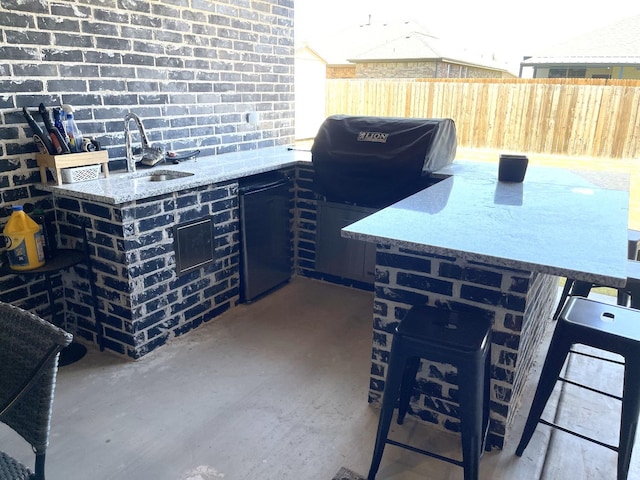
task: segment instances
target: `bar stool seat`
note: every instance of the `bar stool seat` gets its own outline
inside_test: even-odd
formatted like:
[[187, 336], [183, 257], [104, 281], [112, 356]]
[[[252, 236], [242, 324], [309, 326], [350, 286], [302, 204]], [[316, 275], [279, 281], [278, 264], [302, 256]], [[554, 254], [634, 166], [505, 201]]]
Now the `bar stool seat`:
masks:
[[[571, 297], [559, 317], [547, 354], [538, 385], [516, 454], [521, 457], [530, 440], [539, 422], [608, 448], [618, 453], [617, 472], [617, 480], [626, 480], [628, 473], [640, 410], [640, 310], [608, 304], [580, 297]], [[620, 397], [572, 382], [571, 383], [622, 401], [619, 442], [617, 446], [605, 444], [597, 439], [584, 436], [541, 418], [544, 409], [557, 381], [568, 381], [559, 376], [570, 350], [574, 344], [581, 344], [621, 355], [624, 359], [624, 384], [622, 397]]]
[[[479, 461], [487, 430], [489, 414], [489, 398], [491, 321], [436, 307], [422, 305], [412, 307], [395, 330], [392, 344], [375, 445], [368, 480], [374, 480], [379, 468], [385, 445], [390, 444], [445, 461], [463, 467], [465, 480], [478, 480]], [[449, 458], [389, 439], [388, 434], [394, 410], [397, 404], [399, 409], [397, 423], [402, 424], [407, 413], [416, 375], [422, 358], [453, 365], [457, 368], [457, 373], [460, 410], [460, 428], [462, 444], [462, 461]]]

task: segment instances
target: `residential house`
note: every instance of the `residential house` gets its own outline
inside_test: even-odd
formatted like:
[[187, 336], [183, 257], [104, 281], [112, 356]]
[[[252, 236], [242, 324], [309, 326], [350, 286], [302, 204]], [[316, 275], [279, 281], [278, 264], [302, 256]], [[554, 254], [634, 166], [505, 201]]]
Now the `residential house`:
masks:
[[521, 62], [521, 76], [527, 76], [527, 69], [533, 69], [532, 78], [590, 78], [613, 79], [640, 79], [640, 15], [626, 18], [601, 28], [579, 36], [562, 43], [552, 46]]
[[402, 21], [385, 23], [368, 23], [351, 27], [308, 40], [304, 46], [312, 50], [325, 60], [327, 67], [327, 78], [474, 78], [482, 77], [499, 78], [512, 75], [495, 58], [493, 54], [473, 51], [472, 46], [456, 44], [453, 40], [439, 38], [428, 31], [425, 27], [414, 21]]
[[513, 77], [504, 64], [497, 61], [494, 55], [475, 51], [468, 45], [459, 45], [452, 41], [439, 38], [429, 32], [425, 27], [414, 21], [369, 23], [353, 26], [333, 33], [329, 32], [301, 43], [296, 49], [296, 139], [313, 138], [323, 117], [317, 113], [324, 110], [324, 96], [317, 93], [324, 92], [324, 79], [349, 78], [357, 79], [372, 78], [392, 79], [405, 78], [496, 78]]

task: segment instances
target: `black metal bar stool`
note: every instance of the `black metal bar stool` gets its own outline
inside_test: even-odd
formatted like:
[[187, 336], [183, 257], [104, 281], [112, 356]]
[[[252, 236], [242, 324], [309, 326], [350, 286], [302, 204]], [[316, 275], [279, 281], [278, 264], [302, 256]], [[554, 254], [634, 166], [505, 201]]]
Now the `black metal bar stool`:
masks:
[[[521, 457], [539, 422], [618, 452], [617, 479], [622, 480], [627, 478], [640, 409], [640, 310], [608, 304], [580, 297], [571, 297], [559, 317], [549, 348], [538, 385], [516, 454]], [[598, 440], [577, 433], [540, 418], [557, 381], [569, 381], [559, 376], [567, 357], [574, 344], [581, 344], [624, 356], [624, 384], [622, 397], [617, 396], [572, 382], [571, 383], [622, 401], [622, 410], [618, 445], [608, 445]]]
[[[632, 308], [640, 308], [640, 270], [637, 266], [640, 259], [640, 231], [628, 229], [628, 234], [628, 268], [629, 270], [627, 286], [618, 288], [617, 301], [617, 305], [627, 306], [630, 298]], [[569, 296], [579, 296], [588, 297], [592, 288], [605, 285], [598, 285], [587, 282], [567, 278], [553, 318], [556, 321]], [[634, 301], [634, 293], [637, 298]]]
[[[627, 263], [627, 282], [625, 286], [617, 288], [617, 304], [621, 306], [630, 306], [633, 308], [640, 309], [640, 261], [630, 260]], [[597, 285], [589, 282], [567, 279], [557, 308], [553, 318], [556, 320], [560, 313], [569, 296], [573, 296], [588, 297], [592, 288], [605, 285]]]
[[[445, 461], [464, 468], [464, 480], [477, 480], [479, 472], [479, 461], [488, 427], [491, 331], [492, 325], [489, 320], [467, 316], [463, 313], [424, 305], [412, 307], [396, 329], [393, 339], [375, 445], [368, 480], [374, 480], [379, 468], [385, 445], [390, 444]], [[462, 444], [462, 461], [456, 460], [389, 439], [388, 434], [394, 410], [398, 403], [399, 410], [397, 422], [401, 425], [407, 412], [412, 391], [421, 358], [453, 365], [457, 368], [457, 373], [460, 410], [460, 429]]]

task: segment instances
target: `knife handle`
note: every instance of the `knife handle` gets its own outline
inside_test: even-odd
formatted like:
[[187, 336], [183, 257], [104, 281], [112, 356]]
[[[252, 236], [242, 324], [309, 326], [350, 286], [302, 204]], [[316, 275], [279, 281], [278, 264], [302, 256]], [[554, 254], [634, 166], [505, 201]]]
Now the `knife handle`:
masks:
[[23, 107], [23, 113], [30, 127], [35, 135], [39, 136], [42, 142], [45, 146], [48, 152], [52, 155], [56, 154], [56, 150], [55, 150], [50, 138], [49, 135], [45, 134], [39, 126], [35, 121], [33, 117], [27, 109], [26, 107]]
[[58, 130], [53, 124], [50, 116], [48, 111], [46, 107], [43, 103], [40, 103], [39, 108], [39, 112], [42, 118], [46, 128], [49, 134], [52, 144], [57, 154], [63, 154], [70, 153], [70, 149], [68, 145], [60, 134]]

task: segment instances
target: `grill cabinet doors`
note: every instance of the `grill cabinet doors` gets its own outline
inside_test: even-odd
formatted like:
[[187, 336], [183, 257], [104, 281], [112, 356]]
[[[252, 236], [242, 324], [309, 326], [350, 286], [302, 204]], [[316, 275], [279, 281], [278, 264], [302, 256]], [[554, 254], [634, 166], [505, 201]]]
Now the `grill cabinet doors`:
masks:
[[320, 201], [318, 205], [316, 249], [316, 271], [326, 273], [340, 277], [372, 284], [375, 278], [375, 263], [376, 245], [372, 243], [341, 237], [341, 229], [375, 212], [377, 209]]

